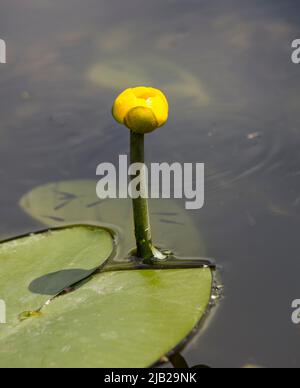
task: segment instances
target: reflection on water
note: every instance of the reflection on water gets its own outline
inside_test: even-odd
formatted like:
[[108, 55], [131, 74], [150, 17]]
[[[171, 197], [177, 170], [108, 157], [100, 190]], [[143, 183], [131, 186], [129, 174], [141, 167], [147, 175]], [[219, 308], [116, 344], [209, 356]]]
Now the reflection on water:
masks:
[[[211, 366], [240, 366], [248, 364], [299, 367], [298, 328], [290, 323], [290, 305], [292, 300], [299, 297], [298, 275], [299, 269], [300, 183], [299, 68], [290, 62], [290, 44], [299, 34], [299, 7], [294, 0], [247, 1], [243, 0], [172, 0], [144, 2], [142, 8], [140, 0], [89, 0], [35, 1], [1, 0], [0, 36], [6, 40], [8, 47], [8, 64], [0, 68], [1, 121], [0, 125], [1, 235], [5, 237], [40, 227], [39, 223], [24, 213], [18, 205], [20, 198], [34, 188], [50, 182], [95, 179], [95, 167], [103, 161], [116, 162], [119, 154], [128, 152], [128, 132], [115, 125], [109, 113], [114, 96], [124, 87], [133, 84], [150, 84], [164, 89], [171, 101], [172, 115], [168, 126], [147, 138], [148, 158], [152, 161], [206, 162], [206, 207], [199, 212], [188, 212], [196, 241], [198, 234], [205, 243], [206, 255], [217, 258], [218, 263], [222, 266], [226, 297], [203, 334], [183, 353], [189, 364], [194, 365], [200, 361]], [[168, 212], [168, 203], [163, 201], [161, 212]], [[190, 248], [182, 244], [180, 254]]]

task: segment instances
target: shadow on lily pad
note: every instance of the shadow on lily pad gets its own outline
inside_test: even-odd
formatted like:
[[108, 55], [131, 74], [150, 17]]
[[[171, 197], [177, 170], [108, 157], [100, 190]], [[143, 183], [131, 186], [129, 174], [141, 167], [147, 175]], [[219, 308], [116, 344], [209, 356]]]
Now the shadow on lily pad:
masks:
[[71, 269], [68, 270], [63, 270], [47, 274], [32, 281], [29, 287], [29, 291], [35, 294], [39, 294], [43, 295], [54, 296], [56, 295], [66, 288], [77, 282], [91, 275], [95, 270]]

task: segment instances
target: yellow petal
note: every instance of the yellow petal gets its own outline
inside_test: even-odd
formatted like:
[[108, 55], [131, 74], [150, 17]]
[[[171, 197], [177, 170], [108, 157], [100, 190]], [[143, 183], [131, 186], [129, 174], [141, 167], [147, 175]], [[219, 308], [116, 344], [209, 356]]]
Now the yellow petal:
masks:
[[114, 103], [112, 112], [114, 117], [119, 123], [124, 124], [124, 120], [127, 114], [130, 110], [136, 106], [136, 97], [133, 92], [132, 89], [127, 89], [117, 97]]
[[169, 110], [168, 103], [165, 97], [159, 95], [155, 97], [150, 99], [149, 104], [148, 106], [151, 107], [159, 125], [159, 127], [163, 126], [167, 121], [168, 120]]
[[[126, 120], [127, 115], [135, 109], [141, 107], [150, 109], [153, 115], [150, 115], [148, 110], [140, 110], [139, 115], [135, 115], [135, 118], [140, 117], [141, 122], [139, 126], [145, 125], [145, 133], [147, 132], [146, 127], [147, 127], [146, 123], [149, 119], [149, 127], [153, 126], [153, 119], [150, 124], [150, 119], [154, 116], [157, 127], [160, 127], [165, 124], [168, 118], [169, 107], [168, 106], [168, 102], [164, 94], [160, 90], [149, 87], [137, 87], [135, 88], [127, 89], [116, 98], [113, 108], [113, 116], [119, 123], [129, 125], [127, 124], [133, 120]], [[145, 112], [145, 117], [141, 116], [142, 112]]]

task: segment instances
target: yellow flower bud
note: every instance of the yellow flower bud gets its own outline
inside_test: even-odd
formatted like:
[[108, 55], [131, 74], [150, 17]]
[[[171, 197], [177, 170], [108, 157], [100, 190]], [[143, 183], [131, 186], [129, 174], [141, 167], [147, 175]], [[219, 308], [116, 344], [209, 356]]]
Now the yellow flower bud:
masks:
[[168, 102], [164, 94], [160, 90], [148, 87], [137, 87], [135, 88], [131, 88], [126, 90], [118, 96], [114, 103], [112, 113], [114, 118], [121, 124], [125, 125], [134, 132], [142, 134], [149, 133], [162, 126], [167, 122], [169, 110]]

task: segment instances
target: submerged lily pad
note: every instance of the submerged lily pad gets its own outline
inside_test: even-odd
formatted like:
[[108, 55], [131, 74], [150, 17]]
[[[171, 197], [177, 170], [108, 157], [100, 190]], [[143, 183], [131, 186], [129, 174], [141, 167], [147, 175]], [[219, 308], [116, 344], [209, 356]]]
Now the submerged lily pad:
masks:
[[[124, 258], [135, 245], [132, 212], [132, 204], [130, 199], [112, 199], [100, 200], [96, 194], [96, 182], [91, 180], [76, 180], [51, 183], [37, 187], [23, 196], [20, 202], [21, 208], [29, 215], [43, 224], [50, 227], [75, 223], [87, 222], [95, 224], [111, 226], [120, 230], [120, 254], [117, 259]], [[153, 237], [156, 244], [164, 248], [171, 249], [178, 255], [191, 256], [205, 256], [205, 247], [203, 239], [185, 209], [173, 200], [150, 200], [151, 221], [153, 232]]]
[[142, 85], [146, 84], [151, 85], [160, 84], [162, 89], [174, 94], [181, 102], [176, 108], [182, 109], [182, 100], [189, 101], [190, 106], [208, 106], [211, 102], [212, 98], [203, 83], [199, 78], [199, 75], [196, 75], [179, 66], [173, 61], [166, 61], [159, 56], [155, 58], [146, 56], [138, 60], [128, 57], [124, 54], [122, 57], [122, 66], [120, 66], [120, 60], [113, 59], [103, 62], [103, 58], [93, 65], [87, 72], [87, 79], [94, 85], [109, 89], [116, 91], [127, 88], [129, 84], [134, 85]]
[[[160, 270], [155, 269], [114, 271], [105, 272], [105, 262], [102, 272], [94, 275], [75, 287], [74, 291], [52, 299], [50, 303], [39, 305], [55, 292], [68, 286], [89, 274], [92, 268], [100, 265], [110, 256], [113, 249], [113, 241], [109, 232], [100, 228], [81, 226], [52, 231], [7, 242], [0, 245], [0, 263], [1, 267], [0, 294], [7, 304], [8, 315], [7, 324], [0, 326], [0, 367], [149, 367], [181, 343], [190, 334], [206, 312], [210, 300], [212, 285], [212, 271], [208, 268]], [[72, 276], [59, 277], [59, 288], [50, 273], [68, 273]], [[78, 269], [84, 268], [81, 273], [72, 272]]]

